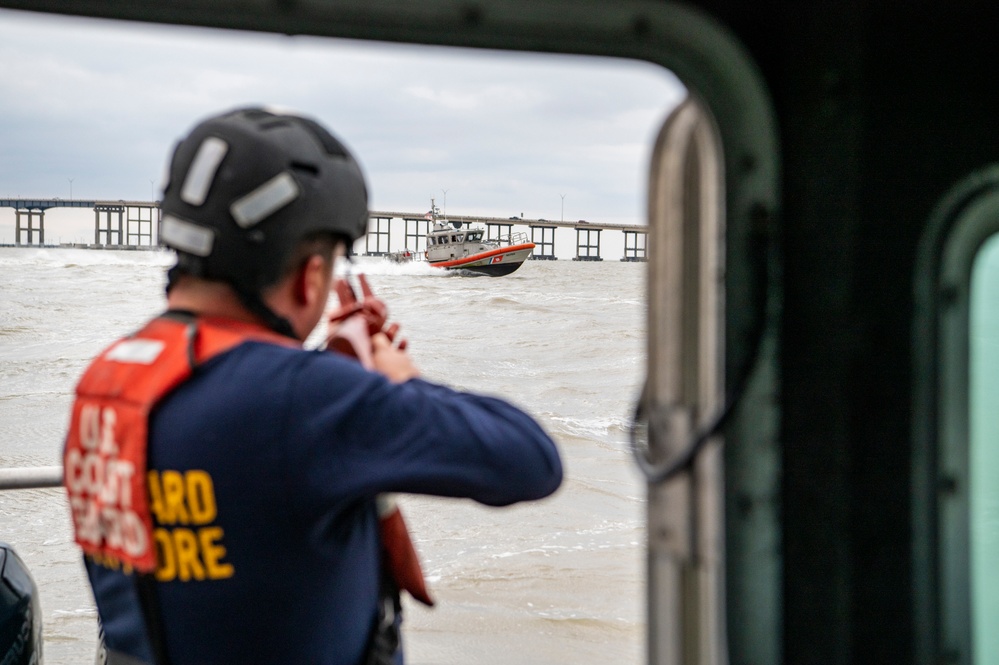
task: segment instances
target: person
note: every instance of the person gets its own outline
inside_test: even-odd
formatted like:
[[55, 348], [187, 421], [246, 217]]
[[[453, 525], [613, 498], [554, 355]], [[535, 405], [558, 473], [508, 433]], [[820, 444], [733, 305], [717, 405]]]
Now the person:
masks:
[[64, 477], [76, 536], [95, 597], [109, 663], [314, 663], [351, 665], [403, 661], [397, 638], [399, 603], [384, 571], [377, 499], [393, 492], [466, 498], [496, 507], [546, 497], [560, 486], [563, 469], [555, 443], [530, 416], [502, 399], [455, 390], [422, 379], [408, 351], [381, 331], [371, 338], [372, 369], [334, 351], [302, 349], [302, 343], [324, 317], [335, 261], [365, 232], [368, 219], [367, 188], [360, 167], [342, 142], [312, 118], [244, 107], [199, 122], [174, 149], [162, 203], [161, 241], [178, 255], [167, 277], [167, 311], [99, 355], [79, 382], [64, 452]]

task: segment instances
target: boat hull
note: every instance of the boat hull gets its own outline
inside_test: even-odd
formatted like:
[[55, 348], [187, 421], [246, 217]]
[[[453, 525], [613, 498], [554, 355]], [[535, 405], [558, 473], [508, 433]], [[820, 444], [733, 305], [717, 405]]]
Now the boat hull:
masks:
[[535, 243], [525, 243], [490, 250], [466, 257], [446, 261], [430, 262], [431, 266], [452, 270], [463, 270], [491, 276], [502, 276], [510, 274], [516, 270], [529, 258], [535, 247]]

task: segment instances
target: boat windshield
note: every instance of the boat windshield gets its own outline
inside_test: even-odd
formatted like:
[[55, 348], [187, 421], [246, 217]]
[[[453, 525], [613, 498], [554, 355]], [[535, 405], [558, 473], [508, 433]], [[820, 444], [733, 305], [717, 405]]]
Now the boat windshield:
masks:
[[483, 234], [483, 231], [472, 232], [468, 233], [467, 238], [468, 242], [481, 242]]

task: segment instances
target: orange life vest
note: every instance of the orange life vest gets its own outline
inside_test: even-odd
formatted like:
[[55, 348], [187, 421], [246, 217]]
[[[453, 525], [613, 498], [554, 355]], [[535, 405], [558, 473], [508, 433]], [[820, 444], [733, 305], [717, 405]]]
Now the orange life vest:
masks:
[[252, 338], [287, 345], [298, 345], [294, 341], [254, 324], [225, 319], [202, 318], [186, 320], [163, 316], [148, 323], [142, 330], [111, 345], [91, 364], [79, 382], [64, 451], [64, 481], [72, 513], [76, 541], [88, 555], [109, 557], [146, 574], [157, 567], [153, 528], [146, 483], [148, 418], [153, 406], [190, 376], [195, 366]]
[[[157, 562], [147, 484], [148, 417], [155, 405], [190, 376], [195, 367], [244, 342], [255, 340], [296, 347], [299, 343], [256, 324], [210, 317], [187, 318], [167, 316], [152, 320], [142, 330], [111, 345], [89, 366], [76, 388], [76, 396], [64, 451], [64, 485], [68, 494], [76, 540], [84, 552], [99, 559], [109, 557], [144, 574], [154, 572]], [[425, 604], [432, 605], [420, 564], [399, 508], [392, 502], [379, 501], [380, 530], [388, 568], [397, 585]]]

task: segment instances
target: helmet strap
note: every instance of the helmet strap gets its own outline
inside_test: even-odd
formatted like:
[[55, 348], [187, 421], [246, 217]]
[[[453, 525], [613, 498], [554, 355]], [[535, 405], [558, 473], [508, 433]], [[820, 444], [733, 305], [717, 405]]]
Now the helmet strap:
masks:
[[177, 252], [176, 263], [167, 272], [167, 276], [166, 293], [169, 294], [174, 285], [182, 275], [188, 275], [195, 277], [204, 278], [204, 265], [201, 259], [192, 256], [184, 252]]
[[261, 319], [268, 328], [280, 334], [295, 339], [299, 339], [288, 320], [278, 315], [265, 304], [258, 293], [252, 292], [235, 285], [231, 285], [239, 296], [240, 300], [245, 307]]
[[[278, 315], [265, 304], [258, 293], [247, 289], [227, 280], [225, 280], [238, 296], [242, 304], [252, 313], [261, 319], [268, 328], [280, 334], [298, 340], [293, 328], [288, 320]], [[204, 274], [204, 263], [200, 260], [178, 251], [178, 261], [167, 273], [167, 280], [166, 291], [168, 295], [182, 274], [204, 279], [208, 279]]]

